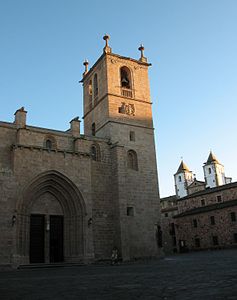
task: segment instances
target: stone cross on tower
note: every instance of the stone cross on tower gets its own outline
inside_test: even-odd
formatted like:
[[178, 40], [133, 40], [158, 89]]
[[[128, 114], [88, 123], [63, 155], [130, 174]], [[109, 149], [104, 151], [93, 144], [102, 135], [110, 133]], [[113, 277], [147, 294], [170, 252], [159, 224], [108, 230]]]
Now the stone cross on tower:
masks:
[[142, 43], [138, 49], [141, 53], [141, 57], [140, 57], [139, 61], [143, 62], [147, 62], [147, 58], [144, 56], [144, 52], [145, 48], [144, 47]]

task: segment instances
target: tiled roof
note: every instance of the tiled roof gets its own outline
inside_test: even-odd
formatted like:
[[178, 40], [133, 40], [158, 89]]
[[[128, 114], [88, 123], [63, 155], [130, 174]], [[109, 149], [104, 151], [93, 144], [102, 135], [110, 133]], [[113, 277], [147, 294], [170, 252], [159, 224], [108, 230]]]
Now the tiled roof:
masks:
[[176, 173], [176, 174], [181, 173], [184, 171], [186, 171], [190, 172], [190, 170], [187, 165], [182, 161], [184, 160], [182, 160], [178, 169]]
[[177, 200], [177, 196], [175, 195], [170, 196], [161, 198], [160, 199], [161, 202], [166, 201]]
[[206, 164], [209, 164], [214, 162], [220, 164], [220, 163], [216, 157], [212, 152], [211, 150], [207, 160]]

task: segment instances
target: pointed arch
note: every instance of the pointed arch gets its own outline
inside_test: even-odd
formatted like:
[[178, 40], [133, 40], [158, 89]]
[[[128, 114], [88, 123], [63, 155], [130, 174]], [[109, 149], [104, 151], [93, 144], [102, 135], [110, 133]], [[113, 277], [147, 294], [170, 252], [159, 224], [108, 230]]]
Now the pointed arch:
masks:
[[80, 192], [74, 183], [67, 177], [58, 171], [52, 170], [42, 173], [34, 178], [24, 189], [22, 198], [17, 203], [17, 251], [18, 255], [24, 263], [29, 263], [29, 231], [31, 208], [35, 200], [39, 198], [46, 193], [52, 194], [59, 203], [62, 209], [63, 213], [65, 226], [64, 230], [65, 248], [64, 246], [65, 261], [69, 261], [76, 258], [78, 259], [82, 259], [84, 255], [84, 221], [86, 213], [86, 209], [82, 194]]

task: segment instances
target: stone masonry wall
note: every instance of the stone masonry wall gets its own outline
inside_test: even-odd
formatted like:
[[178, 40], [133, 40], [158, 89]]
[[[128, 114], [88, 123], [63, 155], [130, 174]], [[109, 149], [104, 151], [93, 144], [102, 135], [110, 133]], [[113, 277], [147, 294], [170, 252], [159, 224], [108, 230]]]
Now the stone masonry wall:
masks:
[[[234, 237], [234, 233], [237, 235], [237, 221], [231, 221], [231, 212], [235, 212], [237, 217], [237, 206], [233, 207], [226, 208], [224, 209], [216, 210], [206, 213], [198, 214], [184, 217], [176, 219], [177, 240], [182, 240], [186, 241], [187, 249], [191, 250], [195, 250], [215, 248], [224, 248], [233, 246], [237, 247], [237, 242]], [[213, 240], [213, 236], [216, 236], [218, 239], [218, 244], [214, 246]], [[200, 239], [200, 248], [195, 243], [195, 239]], [[211, 224], [211, 217], [213, 217], [215, 221], [214, 225]], [[193, 220], [197, 220], [197, 227], [194, 227]]]

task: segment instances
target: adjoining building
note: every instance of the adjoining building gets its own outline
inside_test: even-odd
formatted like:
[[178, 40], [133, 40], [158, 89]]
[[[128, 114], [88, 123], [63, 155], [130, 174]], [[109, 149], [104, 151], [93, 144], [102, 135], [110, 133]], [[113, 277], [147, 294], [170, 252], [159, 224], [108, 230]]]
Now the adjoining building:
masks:
[[139, 47], [141, 54], [138, 60], [114, 54], [108, 44], [109, 36], [104, 35], [105, 45], [102, 54], [89, 71], [88, 60], [84, 62], [85, 70], [81, 81], [83, 85], [84, 123], [84, 134], [80, 134], [80, 121], [78, 117], [71, 120], [69, 129], [65, 132], [27, 125], [27, 113], [24, 107], [16, 111], [14, 123], [0, 122], [0, 217], [1, 223], [0, 246], [0, 265], [15, 265], [37, 263], [92, 261], [110, 258], [112, 249], [116, 246], [123, 260], [145, 257], [156, 257], [160, 255], [159, 198], [154, 133], [148, 75], [148, 69], [150, 65], [144, 55], [144, 46]]
[[161, 199], [161, 213], [164, 250], [166, 254], [172, 253], [177, 251], [182, 252], [193, 250], [209, 249], [233, 247], [237, 246], [237, 182], [231, 183], [231, 178], [225, 176], [224, 167], [217, 159], [211, 151], [203, 167], [205, 181], [198, 181], [185, 163], [182, 161], [177, 171], [174, 175], [176, 195]]

